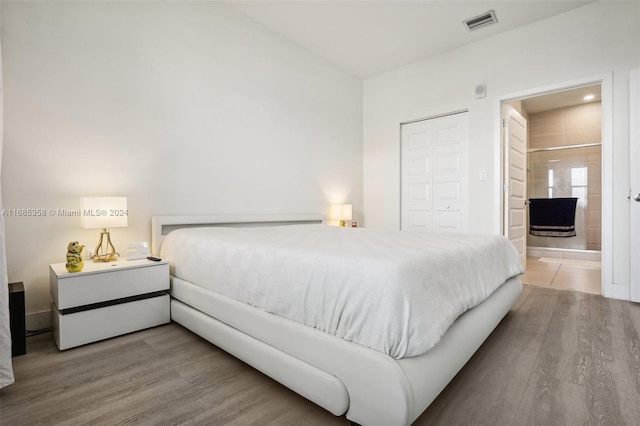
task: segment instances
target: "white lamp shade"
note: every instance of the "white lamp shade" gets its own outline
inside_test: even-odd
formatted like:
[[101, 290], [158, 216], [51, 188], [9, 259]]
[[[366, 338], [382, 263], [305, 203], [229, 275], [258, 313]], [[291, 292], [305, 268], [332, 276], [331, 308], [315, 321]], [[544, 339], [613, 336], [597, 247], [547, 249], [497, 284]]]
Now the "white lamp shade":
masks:
[[85, 197], [81, 199], [81, 228], [88, 229], [126, 227], [128, 223], [127, 197]]
[[350, 204], [343, 204], [341, 207], [341, 213], [340, 220], [352, 220], [352, 205]]
[[332, 204], [330, 210], [330, 219], [339, 221], [343, 221], [352, 220], [352, 204]]

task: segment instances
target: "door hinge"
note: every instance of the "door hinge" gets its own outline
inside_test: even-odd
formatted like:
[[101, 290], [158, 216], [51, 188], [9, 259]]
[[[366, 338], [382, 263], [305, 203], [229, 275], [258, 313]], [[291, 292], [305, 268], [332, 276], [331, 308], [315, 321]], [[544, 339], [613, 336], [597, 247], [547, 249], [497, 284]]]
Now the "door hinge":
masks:
[[506, 192], [507, 192], [509, 187], [508, 183], [504, 183], [503, 186], [503, 191]]
[[502, 119], [502, 126], [503, 128], [507, 128], [508, 126], [508, 119]]

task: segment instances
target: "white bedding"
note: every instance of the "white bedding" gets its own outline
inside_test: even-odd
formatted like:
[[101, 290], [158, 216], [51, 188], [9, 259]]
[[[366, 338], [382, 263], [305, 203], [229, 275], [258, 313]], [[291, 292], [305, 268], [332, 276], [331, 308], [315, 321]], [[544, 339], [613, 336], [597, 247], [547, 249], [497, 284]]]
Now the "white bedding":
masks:
[[434, 346], [459, 315], [482, 301], [509, 278], [524, 272], [518, 254], [509, 241], [500, 236], [422, 233], [329, 227], [322, 225], [288, 226], [252, 228], [229, 228], [219, 227], [182, 229], [171, 232], [163, 242], [161, 256], [169, 260], [174, 276], [262, 309], [398, 358], [410, 357], [424, 353]]

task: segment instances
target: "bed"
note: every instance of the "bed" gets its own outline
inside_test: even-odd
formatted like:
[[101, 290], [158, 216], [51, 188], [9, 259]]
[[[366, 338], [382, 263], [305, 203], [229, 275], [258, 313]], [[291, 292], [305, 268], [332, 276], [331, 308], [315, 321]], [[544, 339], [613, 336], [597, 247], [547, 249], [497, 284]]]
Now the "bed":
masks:
[[[288, 216], [157, 216], [152, 219], [152, 251], [170, 261], [172, 274], [171, 295], [171, 316], [173, 320], [334, 414], [361, 425], [407, 425], [415, 421], [464, 365], [510, 309], [523, 290], [518, 275], [523, 271], [517, 253], [507, 240], [498, 236], [420, 235], [405, 241], [407, 233], [330, 227], [323, 225], [323, 218], [315, 215]], [[446, 296], [420, 296], [421, 288], [433, 281], [446, 290]], [[454, 311], [435, 316], [428, 304], [453, 306]], [[299, 282], [318, 283], [322, 290], [300, 286]], [[430, 261], [429, 280], [419, 278]], [[428, 259], [424, 260], [420, 251], [431, 252]], [[283, 287], [283, 293], [276, 293], [275, 287]], [[403, 266], [398, 270], [394, 257]]]

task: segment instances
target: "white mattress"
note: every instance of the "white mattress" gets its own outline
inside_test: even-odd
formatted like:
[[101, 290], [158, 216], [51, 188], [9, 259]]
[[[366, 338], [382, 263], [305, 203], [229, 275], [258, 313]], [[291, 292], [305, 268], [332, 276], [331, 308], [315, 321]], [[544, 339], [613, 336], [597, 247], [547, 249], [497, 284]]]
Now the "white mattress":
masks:
[[173, 231], [164, 240], [161, 255], [170, 261], [173, 275], [182, 279], [261, 309], [293, 320], [398, 358], [410, 357], [424, 353], [434, 346], [459, 315], [478, 304], [509, 278], [524, 272], [518, 254], [509, 241], [500, 236], [422, 233], [329, 227], [322, 225], [298, 225], [292, 226], [249, 228], [193, 228]]

